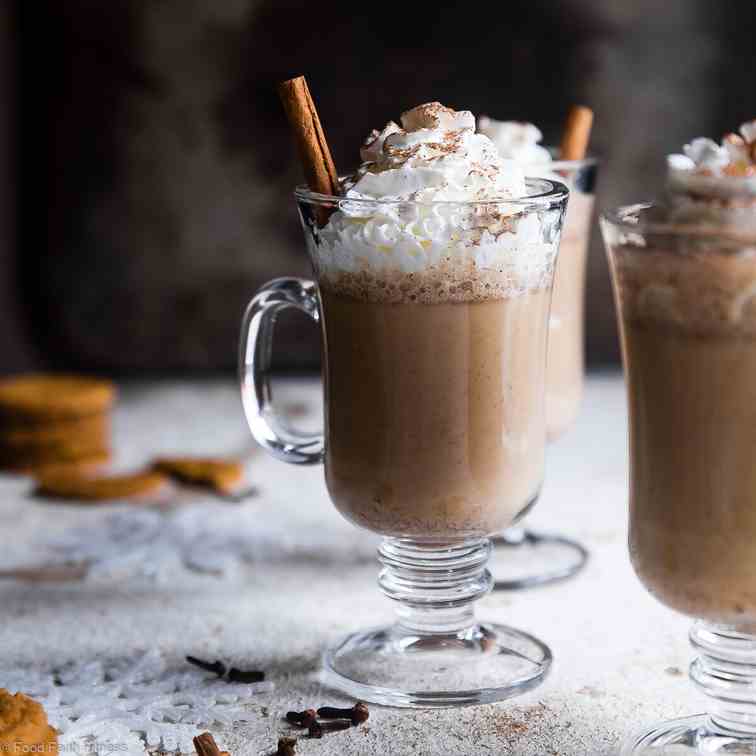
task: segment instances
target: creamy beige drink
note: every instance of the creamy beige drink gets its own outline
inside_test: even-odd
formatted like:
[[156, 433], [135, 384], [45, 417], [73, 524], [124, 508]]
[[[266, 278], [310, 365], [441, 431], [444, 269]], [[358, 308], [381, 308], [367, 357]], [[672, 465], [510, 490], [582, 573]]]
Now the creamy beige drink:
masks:
[[567, 181], [571, 191], [557, 264], [549, 328], [546, 385], [546, 412], [548, 437], [551, 441], [563, 434], [576, 420], [582, 399], [584, 378], [584, 324], [586, 268], [594, 201], [594, 193], [584, 193]]
[[560, 246], [550, 318], [546, 383], [546, 412], [548, 437], [553, 440], [566, 431], [576, 419], [582, 398], [584, 373], [584, 308], [586, 267], [594, 200], [593, 188], [595, 165], [593, 161], [553, 161], [551, 152], [540, 144], [543, 135], [534, 124], [511, 121], [499, 121], [482, 116], [478, 123], [478, 130], [491, 138], [502, 156], [519, 161], [527, 174], [554, 178], [567, 184], [570, 189], [570, 198]]
[[[625, 224], [604, 223], [618, 301], [629, 396], [631, 463], [630, 551], [634, 567], [648, 589], [668, 606], [695, 617], [745, 627], [756, 626], [756, 317], [756, 169], [746, 140], [732, 138], [723, 147], [698, 139], [688, 149], [688, 157], [676, 156], [671, 162], [671, 196], [667, 207], [629, 213]], [[756, 141], [756, 122], [743, 133]]]
[[357, 524], [387, 535], [442, 539], [484, 535], [507, 527], [536, 496], [542, 482], [544, 438], [543, 376], [549, 291], [541, 289], [510, 298], [491, 296], [479, 301], [460, 302], [440, 301], [433, 304], [366, 302], [321, 289], [324, 316], [328, 325], [327, 430], [330, 446], [326, 462], [326, 477], [331, 498], [342, 513]]
[[474, 132], [474, 120], [469, 113], [455, 113], [435, 103], [417, 108], [367, 141], [359, 174], [348, 185], [347, 198], [334, 213], [311, 250], [318, 272], [324, 321], [327, 424], [326, 478], [331, 498], [342, 513], [357, 524], [383, 534], [439, 541], [488, 535], [507, 526], [536, 498], [543, 475], [546, 326], [559, 230], [559, 215], [525, 214], [522, 207], [505, 200], [527, 194], [521, 168], [513, 161], [501, 160], [489, 139]]
[[[632, 489], [630, 548], [635, 570], [649, 589], [664, 603], [689, 615], [724, 622], [756, 621], [756, 411], [756, 256], [741, 256], [743, 250], [721, 248], [715, 243], [685, 257], [661, 246], [640, 251], [632, 247], [615, 251], [617, 271], [623, 291], [623, 345], [626, 352], [631, 426]], [[642, 268], [635, 256], [643, 254]]]

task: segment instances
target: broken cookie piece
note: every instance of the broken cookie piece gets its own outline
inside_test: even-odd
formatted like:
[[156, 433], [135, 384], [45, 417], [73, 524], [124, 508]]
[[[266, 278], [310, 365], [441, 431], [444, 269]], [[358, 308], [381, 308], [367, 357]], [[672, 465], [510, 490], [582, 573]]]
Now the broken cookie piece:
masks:
[[220, 458], [180, 457], [163, 457], [154, 461], [151, 469], [172, 477], [181, 482], [210, 488], [223, 494], [233, 494], [239, 490], [244, 480], [244, 468], [240, 461]]

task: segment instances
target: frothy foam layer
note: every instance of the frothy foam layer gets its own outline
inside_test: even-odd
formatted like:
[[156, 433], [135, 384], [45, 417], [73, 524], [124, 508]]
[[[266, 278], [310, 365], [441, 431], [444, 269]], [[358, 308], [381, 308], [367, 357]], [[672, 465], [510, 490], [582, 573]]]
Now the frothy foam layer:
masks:
[[[453, 206], [379, 206], [372, 217], [363, 221], [333, 219], [319, 234], [319, 243], [312, 244], [311, 253], [319, 271], [321, 280], [333, 288], [347, 288], [350, 294], [371, 301], [400, 301], [403, 297], [410, 301], [472, 301], [494, 297], [514, 296], [529, 290], [550, 285], [558, 242], [558, 213], [551, 211], [551, 219], [535, 213], [514, 218], [503, 214], [499, 205], [485, 206], [471, 211], [469, 207]], [[477, 220], [483, 225], [468, 227]]]
[[616, 272], [621, 282], [621, 306], [626, 320], [703, 335], [739, 334], [756, 336], [756, 246], [738, 251], [723, 252], [713, 247], [685, 254], [658, 247], [648, 248], [626, 247], [615, 250]]
[[475, 118], [467, 111], [454, 111], [432, 102], [402, 114], [401, 126], [391, 122], [380, 132], [374, 130], [361, 151], [363, 162], [354, 178], [345, 182], [344, 198], [323, 228], [317, 230], [310, 249], [323, 284], [370, 301], [467, 301], [514, 295], [550, 284], [561, 224], [559, 210], [534, 211], [510, 200], [527, 197], [528, 189], [521, 167], [513, 160], [504, 160], [488, 137], [475, 133]]
[[551, 155], [547, 149], [539, 144], [543, 137], [541, 131], [533, 124], [525, 122], [507, 121], [499, 121], [482, 115], [478, 121], [478, 129], [479, 133], [486, 135], [495, 145], [501, 157], [515, 160], [523, 165], [535, 166], [548, 165], [552, 160]]

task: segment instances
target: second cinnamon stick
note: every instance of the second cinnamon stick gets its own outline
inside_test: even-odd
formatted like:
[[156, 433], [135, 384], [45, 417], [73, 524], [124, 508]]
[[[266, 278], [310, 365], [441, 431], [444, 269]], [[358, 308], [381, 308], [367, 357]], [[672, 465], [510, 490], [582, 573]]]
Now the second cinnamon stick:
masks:
[[593, 111], [585, 106], [575, 105], [569, 111], [560, 147], [559, 159], [564, 160], [582, 160], [586, 154], [593, 122]]

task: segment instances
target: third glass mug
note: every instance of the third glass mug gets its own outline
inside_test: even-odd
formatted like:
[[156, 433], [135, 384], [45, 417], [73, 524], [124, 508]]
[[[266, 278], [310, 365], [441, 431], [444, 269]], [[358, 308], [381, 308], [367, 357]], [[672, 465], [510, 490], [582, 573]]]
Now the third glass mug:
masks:
[[[324, 462], [329, 496], [347, 520], [382, 535], [380, 588], [397, 603], [397, 624], [353, 634], [325, 653], [324, 664], [329, 681], [357, 698], [398, 706], [449, 706], [499, 700], [531, 688], [544, 677], [552, 661], [548, 648], [532, 636], [506, 626], [476, 624], [472, 604], [491, 589], [488, 536], [515, 522], [535, 502], [542, 482], [545, 439], [544, 389], [547, 324], [556, 255], [568, 192], [559, 182], [528, 178], [528, 195], [505, 202], [425, 203], [356, 200], [318, 195], [300, 187], [295, 193], [317, 282], [280, 278], [263, 287], [253, 299], [244, 319], [240, 351], [240, 376], [245, 410], [254, 438], [277, 458], [300, 464]], [[282, 424], [273, 411], [268, 371], [276, 313], [293, 306], [322, 324], [325, 434], [302, 435]], [[385, 248], [367, 245], [365, 240], [387, 216], [413, 233]], [[394, 252], [401, 255], [401, 265], [386, 262]], [[329, 217], [344, 221], [337, 234]]]
[[707, 698], [708, 714], [663, 723], [627, 740], [622, 754], [665, 753], [756, 754], [756, 483], [756, 200], [750, 184], [732, 179], [730, 207], [721, 202], [696, 207], [692, 201], [674, 206], [635, 205], [604, 214], [601, 223], [610, 263], [621, 334], [630, 414], [630, 554], [635, 571], [648, 590], [662, 603], [697, 620], [689, 635], [698, 657], [690, 667], [690, 679]]

